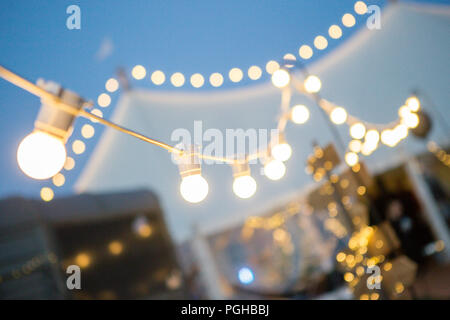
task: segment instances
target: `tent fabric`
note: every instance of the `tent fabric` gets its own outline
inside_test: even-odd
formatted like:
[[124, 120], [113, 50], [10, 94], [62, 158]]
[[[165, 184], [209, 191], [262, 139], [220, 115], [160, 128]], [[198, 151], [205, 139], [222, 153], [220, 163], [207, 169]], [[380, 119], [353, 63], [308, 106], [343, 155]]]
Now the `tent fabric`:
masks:
[[[322, 96], [346, 108], [349, 113], [364, 120], [377, 123], [388, 123], [396, 119], [398, 109], [413, 90], [418, 89], [428, 95], [442, 115], [448, 116], [446, 103], [450, 100], [448, 51], [450, 53], [450, 6], [421, 5], [397, 3], [389, 6], [382, 12], [382, 29], [370, 30], [364, 27], [339, 47], [309, 67], [309, 72], [319, 76], [322, 81]], [[295, 194], [313, 180], [304, 171], [307, 156], [311, 153], [313, 140], [323, 146], [334, 139], [315, 104], [299, 94], [293, 94], [291, 104], [303, 103], [309, 107], [312, 116], [305, 125], [288, 124], [286, 136], [293, 149], [292, 158], [286, 163], [287, 171], [285, 178], [274, 182], [261, 175], [260, 165], [251, 165], [252, 174], [258, 184], [258, 190], [252, 198], [245, 200], [237, 198], [232, 191], [232, 169], [226, 164], [203, 165], [202, 171], [209, 184], [209, 196], [201, 204], [189, 204], [182, 199], [179, 192], [180, 177], [177, 168], [166, 151], [111, 129], [106, 129], [84, 170], [75, 186], [77, 192], [106, 192], [142, 188], [150, 188], [159, 196], [171, 231], [177, 242], [188, 238], [192, 222], [198, 225], [205, 232], [217, 231], [252, 214], [259, 213]], [[156, 139], [175, 144], [169, 140], [174, 129], [183, 128], [193, 131], [194, 121], [201, 119], [204, 131], [209, 128], [216, 128], [225, 133], [226, 129], [249, 128], [270, 129], [275, 127], [282, 93], [268, 82], [262, 84], [233, 90], [205, 92], [164, 92], [147, 89], [137, 89], [123, 93], [112, 117], [113, 121]], [[372, 172], [394, 165], [412, 153], [425, 150], [425, 143], [410, 136], [394, 150], [382, 145], [372, 156], [363, 159]], [[436, 122], [430, 138], [441, 142], [447, 140], [447, 133], [438, 127]], [[339, 131], [345, 142], [350, 141], [347, 126], [340, 126]], [[431, 109], [426, 109], [435, 120], [438, 115]]]

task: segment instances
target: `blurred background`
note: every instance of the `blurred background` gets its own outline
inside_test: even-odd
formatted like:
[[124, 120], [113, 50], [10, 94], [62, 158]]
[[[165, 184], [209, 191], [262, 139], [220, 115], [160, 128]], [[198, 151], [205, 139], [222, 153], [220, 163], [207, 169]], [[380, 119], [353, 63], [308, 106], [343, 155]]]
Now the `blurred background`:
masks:
[[[41, 103], [38, 98], [5, 81], [0, 80], [0, 140], [3, 148], [0, 159], [0, 299], [448, 299], [450, 295], [450, 173], [448, 100], [450, 6], [447, 1], [194, 1], [135, 1], [131, 2], [73, 1], [1, 1], [0, 5], [0, 64], [31, 81], [51, 80], [95, 103], [90, 112], [172, 145], [173, 130], [185, 128], [194, 134], [194, 121], [202, 121], [203, 132], [209, 129], [269, 129], [277, 127], [282, 91], [271, 83], [272, 66], [283, 64], [284, 59], [295, 59], [303, 69], [291, 75], [303, 81], [305, 70], [321, 78], [321, 96], [344, 108], [348, 114], [367, 123], [388, 125], [399, 117], [399, 108], [415, 98], [418, 124], [407, 131], [408, 137], [391, 145], [381, 142], [371, 151], [358, 150], [359, 161], [350, 164], [347, 155], [355, 139], [347, 126], [331, 122], [312, 97], [292, 91], [289, 107], [301, 104], [309, 109], [307, 123], [288, 122], [285, 135], [292, 149], [292, 157], [285, 163], [286, 175], [278, 181], [269, 181], [258, 163], [249, 167], [258, 187], [253, 197], [244, 200], [233, 194], [233, 170], [226, 164], [203, 164], [202, 173], [210, 185], [207, 199], [197, 204], [188, 203], [179, 192], [180, 175], [168, 152], [81, 117], [75, 121], [66, 142], [67, 157], [63, 170], [47, 180], [35, 180], [22, 173], [17, 163], [17, 148], [23, 138], [33, 131]], [[67, 289], [67, 269], [72, 264], [81, 268], [81, 289]], [[80, 29], [70, 29], [66, 23], [74, 12], [66, 9], [75, 4], [80, 11]], [[379, 17], [379, 29], [371, 27]], [[200, 74], [200, 81], [191, 75]]]

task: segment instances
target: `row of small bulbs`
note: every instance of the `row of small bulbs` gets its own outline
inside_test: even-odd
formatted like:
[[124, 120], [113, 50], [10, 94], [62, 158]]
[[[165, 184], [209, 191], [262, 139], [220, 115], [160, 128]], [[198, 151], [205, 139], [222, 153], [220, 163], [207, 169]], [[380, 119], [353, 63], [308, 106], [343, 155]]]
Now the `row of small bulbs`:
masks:
[[[153, 84], [159, 86], [165, 83], [167, 78], [174, 87], [181, 87], [185, 85], [186, 81], [186, 76], [180, 72], [176, 72], [170, 75], [166, 75], [162, 70], [156, 70], [151, 73], [150, 78]], [[220, 87], [224, 82], [225, 76], [218, 72], [214, 72], [207, 77], [199, 73], [194, 73], [189, 77], [189, 81], [192, 87], [196, 88], [200, 88], [204, 86], [207, 80], [209, 80], [210, 85], [214, 87]], [[238, 83], [244, 79], [244, 72], [242, 69], [235, 67], [228, 72], [228, 77], [231, 82]], [[134, 79], [141, 80], [147, 76], [147, 71], [145, 67], [141, 65], [137, 65], [132, 68], [131, 74]], [[314, 51], [311, 46], [304, 44], [299, 48], [298, 53], [299, 57], [305, 60], [312, 58]], [[253, 80], [257, 80], [261, 78], [263, 71], [261, 67], [254, 65], [247, 70], [248, 79]], [[328, 41], [326, 37], [322, 35], [318, 35], [314, 39], [313, 43], [315, 48], [320, 51], [328, 48]], [[343, 33], [340, 26], [334, 24], [329, 27], [328, 32], [329, 37], [335, 40], [341, 38]], [[356, 23], [355, 17], [350, 13], [345, 13], [342, 17], [341, 21], [343, 26], [347, 28], [353, 27]], [[356, 1], [354, 5], [355, 14], [362, 15], [366, 14], [368, 9], [366, 4], [362, 1]], [[280, 68], [279, 63], [271, 59], [265, 66], [265, 71], [270, 75]], [[109, 79], [106, 86], [108, 91], [113, 92], [118, 89], [118, 82], [114, 79]], [[296, 60], [295, 54], [288, 53], [282, 58], [292, 60]]]

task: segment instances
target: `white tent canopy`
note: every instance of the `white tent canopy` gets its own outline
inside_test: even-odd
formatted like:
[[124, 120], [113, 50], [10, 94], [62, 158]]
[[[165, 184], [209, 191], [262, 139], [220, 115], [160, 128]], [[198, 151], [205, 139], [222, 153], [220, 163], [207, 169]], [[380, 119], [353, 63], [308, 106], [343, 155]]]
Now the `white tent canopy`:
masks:
[[[379, 123], [388, 123], [397, 118], [397, 111], [414, 89], [418, 89], [430, 96], [442, 115], [448, 116], [448, 102], [450, 98], [448, 53], [450, 49], [450, 6], [395, 4], [387, 7], [382, 14], [382, 30], [371, 30], [364, 28], [345, 43], [309, 68], [310, 72], [319, 76], [322, 81], [322, 96], [346, 108], [348, 112], [364, 120]], [[210, 188], [209, 195], [202, 203], [193, 205], [184, 201], [179, 194], [180, 179], [177, 167], [172, 163], [170, 155], [163, 150], [111, 129], [106, 129], [76, 185], [77, 192], [106, 192], [142, 188], [151, 189], [159, 195], [172, 233], [177, 241], [184, 240], [190, 233], [190, 222], [194, 221], [206, 232], [222, 228], [272, 205], [310, 183], [311, 179], [304, 170], [307, 155], [311, 153], [313, 139], [323, 146], [334, 139], [314, 103], [295, 93], [291, 104], [303, 103], [310, 107], [311, 119], [304, 125], [289, 124], [286, 132], [287, 138], [293, 149], [293, 156], [287, 163], [286, 177], [274, 183], [261, 175], [259, 165], [252, 165], [252, 173], [258, 184], [257, 194], [247, 200], [239, 199], [232, 192], [232, 172], [229, 166], [221, 164], [203, 166], [203, 175], [208, 180]], [[203, 120], [203, 130], [210, 128], [224, 129], [251, 128], [271, 129], [275, 127], [280, 103], [280, 91], [268, 83], [232, 90], [200, 93], [172, 92], [160, 92], [152, 90], [134, 90], [123, 93], [112, 117], [113, 121], [156, 139], [169, 142], [173, 129], [185, 128], [191, 131], [196, 120]], [[378, 170], [399, 161], [402, 155], [398, 148], [392, 149], [382, 147], [365, 160], [370, 170]], [[403, 145], [408, 152], [417, 152], [425, 148], [423, 141], [409, 137]], [[431, 136], [434, 140], [443, 141], [447, 138], [443, 130], [437, 128], [436, 122]], [[347, 126], [341, 126], [339, 130], [346, 141], [350, 140]], [[432, 109], [427, 109], [433, 118], [437, 118]]]

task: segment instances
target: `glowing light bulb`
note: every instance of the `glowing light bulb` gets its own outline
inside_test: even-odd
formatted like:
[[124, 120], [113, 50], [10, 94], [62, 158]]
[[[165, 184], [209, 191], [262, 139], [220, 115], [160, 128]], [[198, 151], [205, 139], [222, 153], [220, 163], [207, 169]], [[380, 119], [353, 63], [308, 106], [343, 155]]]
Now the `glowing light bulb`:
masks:
[[251, 284], [254, 280], [254, 275], [252, 270], [246, 267], [244, 267], [240, 269], [238, 273], [238, 278], [241, 283], [247, 285], [247, 284]]
[[321, 81], [318, 77], [314, 75], [310, 75], [305, 79], [304, 84], [305, 90], [309, 93], [316, 93], [320, 91], [321, 87]]
[[63, 141], [51, 135], [41, 131], [35, 131], [23, 139], [18, 148], [17, 155], [18, 164], [21, 170], [27, 175], [32, 178], [41, 180], [50, 178], [59, 172], [64, 166], [66, 159], [66, 151]]
[[350, 134], [352, 138], [357, 139], [361, 139], [365, 136], [366, 130], [364, 124], [360, 123], [354, 123], [350, 128]]
[[272, 75], [272, 81], [273, 85], [279, 88], [281, 88], [285, 87], [289, 84], [290, 80], [290, 76], [288, 72], [286, 70], [282, 69], [277, 69], [279, 70], [274, 71]]
[[372, 145], [377, 145], [380, 139], [380, 135], [377, 130], [373, 129], [366, 131], [365, 139], [365, 143], [368, 143]]
[[333, 109], [330, 115], [330, 118], [333, 123], [337, 124], [341, 124], [345, 122], [347, 118], [347, 113], [345, 109], [341, 107], [337, 107]]
[[256, 180], [255, 182], [254, 178], [248, 175], [243, 175], [245, 176], [239, 176], [234, 179], [233, 186], [233, 192], [239, 197], [245, 199], [249, 198], [255, 194], [257, 187]]
[[407, 115], [411, 113], [411, 111], [409, 107], [410, 106], [404, 105], [400, 107], [398, 111], [398, 115], [402, 118], [406, 117]]
[[357, 154], [353, 152], [347, 152], [345, 155], [345, 160], [348, 165], [351, 166], [351, 167], [355, 165], [359, 162], [359, 158]]
[[420, 108], [420, 103], [419, 99], [415, 96], [412, 96], [406, 100], [406, 104], [412, 112], [417, 112]]
[[293, 107], [291, 111], [291, 119], [294, 123], [298, 124], [302, 124], [306, 122], [309, 119], [310, 115], [309, 109], [304, 105], [297, 105]]
[[414, 113], [411, 113], [402, 118], [402, 123], [406, 125], [409, 128], [415, 128], [417, 127], [419, 123], [419, 119], [418, 115]]
[[183, 178], [180, 187], [180, 192], [183, 198], [187, 201], [192, 203], [196, 203], [200, 202], [205, 199], [209, 191], [209, 187], [207, 181], [199, 174], [194, 175], [190, 175]]
[[397, 143], [397, 142], [393, 133], [393, 130], [387, 129], [385, 130], [383, 130], [381, 134], [381, 139], [382, 143], [390, 147], [394, 147]]
[[396, 126], [393, 131], [396, 136], [397, 139], [400, 140], [405, 139], [408, 135], [408, 128], [407, 126], [403, 124], [400, 124]]
[[360, 140], [352, 140], [349, 144], [349, 149], [353, 152], [357, 153], [361, 151], [362, 147], [362, 144]]
[[281, 143], [276, 145], [271, 149], [271, 153], [274, 158], [275, 159], [279, 161], [285, 161], [289, 159], [291, 157], [292, 153], [292, 149], [288, 143], [284, 142]]
[[264, 167], [264, 174], [271, 180], [278, 180], [282, 178], [285, 174], [286, 172], [286, 168], [283, 162], [273, 159], [266, 163]]

